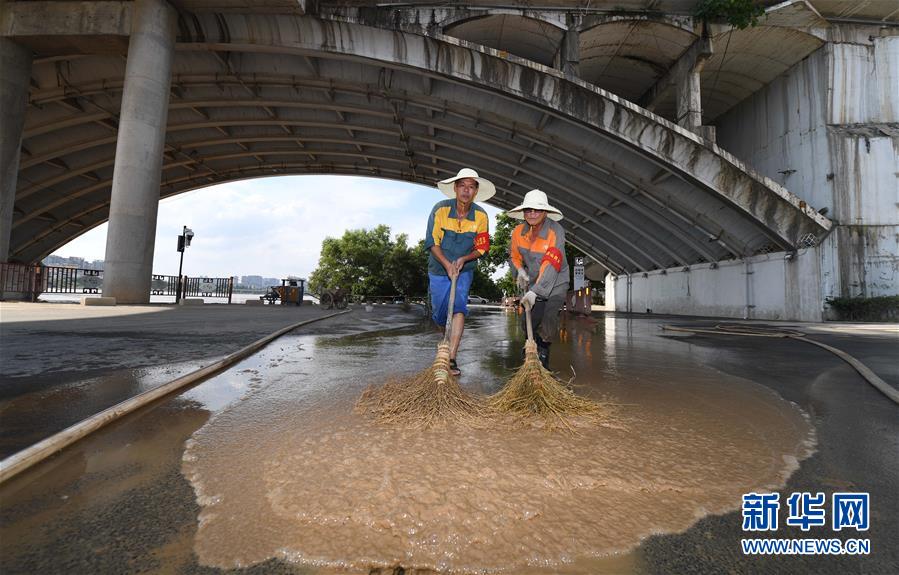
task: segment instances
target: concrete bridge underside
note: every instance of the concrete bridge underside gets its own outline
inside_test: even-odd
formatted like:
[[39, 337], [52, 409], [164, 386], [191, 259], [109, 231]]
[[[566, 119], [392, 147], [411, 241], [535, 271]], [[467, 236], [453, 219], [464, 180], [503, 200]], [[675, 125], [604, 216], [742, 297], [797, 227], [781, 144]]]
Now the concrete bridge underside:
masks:
[[[797, 197], [706, 140], [604, 90], [553, 69], [501, 52], [437, 34], [423, 35], [343, 21], [284, 14], [196, 14], [179, 20], [174, 47], [159, 197], [166, 197], [229, 180], [288, 174], [351, 174], [431, 184], [469, 165], [497, 184], [498, 195], [490, 202], [501, 208], [513, 207], [531, 188], [542, 188], [563, 211], [569, 240], [614, 274], [670, 268], [814, 245], [830, 230], [830, 222]], [[13, 37], [35, 51], [11, 226], [9, 260], [33, 262], [109, 218], [131, 19], [130, 6], [105, 22], [102, 36], [76, 35], [63, 42], [54, 37]], [[313, 201], [327, 201], [328, 190], [297, 190]]]

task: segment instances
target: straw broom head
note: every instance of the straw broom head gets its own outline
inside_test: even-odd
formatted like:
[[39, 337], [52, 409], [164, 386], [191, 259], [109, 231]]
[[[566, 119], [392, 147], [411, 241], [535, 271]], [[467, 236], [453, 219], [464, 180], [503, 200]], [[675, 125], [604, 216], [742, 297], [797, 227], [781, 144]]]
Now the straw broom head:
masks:
[[606, 419], [611, 413], [611, 408], [575, 394], [569, 385], [560, 381], [540, 363], [536, 343], [530, 339], [525, 345], [525, 356], [524, 363], [501, 390], [488, 398], [488, 406], [494, 411], [510, 415], [522, 422], [531, 423], [541, 423], [546, 429], [553, 429], [559, 426], [572, 430], [576, 424], [576, 419], [590, 423], [598, 423]]
[[485, 407], [479, 399], [461, 389], [456, 378], [450, 374], [449, 361], [449, 345], [445, 340], [438, 345], [436, 359], [430, 367], [412, 376], [390, 380], [381, 387], [368, 387], [356, 403], [356, 412], [369, 415], [379, 424], [418, 429], [443, 426], [452, 423], [480, 426], [486, 414]]

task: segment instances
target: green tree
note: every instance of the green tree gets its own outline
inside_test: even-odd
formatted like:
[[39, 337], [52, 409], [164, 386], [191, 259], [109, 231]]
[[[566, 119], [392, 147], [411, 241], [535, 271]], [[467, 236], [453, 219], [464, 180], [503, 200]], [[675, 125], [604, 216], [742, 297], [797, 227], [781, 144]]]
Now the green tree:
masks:
[[514, 277], [511, 268], [510, 268], [503, 277], [500, 278], [496, 283], [498, 289], [502, 292], [504, 296], [512, 296], [519, 295], [519, 291]]
[[760, 17], [764, 15], [765, 11], [764, 6], [754, 0], [699, 0], [694, 9], [694, 16], [706, 22], [726, 22], [735, 28], [742, 29], [756, 26]]
[[428, 255], [424, 248], [424, 240], [422, 240], [414, 247], [408, 247], [408, 237], [404, 234], [397, 236], [396, 241], [388, 255], [385, 264], [385, 274], [389, 279], [394, 290], [393, 293], [409, 296], [421, 296], [427, 293], [427, 261]]
[[491, 268], [489, 275], [492, 275], [495, 271], [508, 263], [512, 231], [521, 222], [503, 214], [497, 214], [496, 229], [491, 239], [491, 248], [487, 255], [483, 258]]
[[395, 247], [395, 243], [390, 241], [390, 228], [385, 225], [380, 225], [371, 230], [347, 230], [341, 238], [326, 238], [323, 242], [318, 267], [309, 277], [309, 288], [312, 293], [320, 293], [324, 290], [340, 287], [356, 296], [392, 295], [396, 293], [387, 268]]

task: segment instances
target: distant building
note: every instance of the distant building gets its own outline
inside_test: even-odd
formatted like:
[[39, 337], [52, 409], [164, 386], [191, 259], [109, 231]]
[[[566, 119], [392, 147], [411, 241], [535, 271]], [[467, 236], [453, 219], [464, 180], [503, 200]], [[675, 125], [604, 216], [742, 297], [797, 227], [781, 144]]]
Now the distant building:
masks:
[[263, 288], [279, 284], [280, 280], [273, 278], [268, 278], [257, 275], [248, 275], [240, 277], [240, 285], [244, 287]]
[[46, 266], [63, 267], [97, 270], [104, 270], [104, 260], [96, 260], [89, 262], [83, 258], [75, 256], [69, 257], [63, 257], [55, 255], [48, 255], [41, 263]]

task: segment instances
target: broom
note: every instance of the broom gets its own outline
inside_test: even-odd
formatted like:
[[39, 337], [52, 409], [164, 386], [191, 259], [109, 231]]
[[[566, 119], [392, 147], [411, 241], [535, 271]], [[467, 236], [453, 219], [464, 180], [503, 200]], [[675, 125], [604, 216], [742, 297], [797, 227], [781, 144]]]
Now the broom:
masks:
[[391, 380], [380, 387], [368, 387], [356, 403], [356, 412], [371, 415], [376, 422], [383, 424], [422, 429], [454, 422], [473, 425], [483, 418], [486, 409], [478, 399], [462, 390], [457, 381], [450, 373], [450, 341], [456, 285], [456, 277], [451, 282], [447, 319], [443, 340], [438, 344], [436, 358], [431, 366], [415, 375]]
[[573, 418], [580, 418], [597, 423], [609, 414], [606, 407], [591, 400], [576, 395], [568, 385], [560, 381], [540, 363], [532, 326], [530, 307], [525, 307], [527, 335], [524, 363], [500, 391], [488, 398], [488, 406], [497, 412], [509, 414], [523, 421], [541, 421], [548, 430], [560, 423], [569, 430], [573, 430]]

